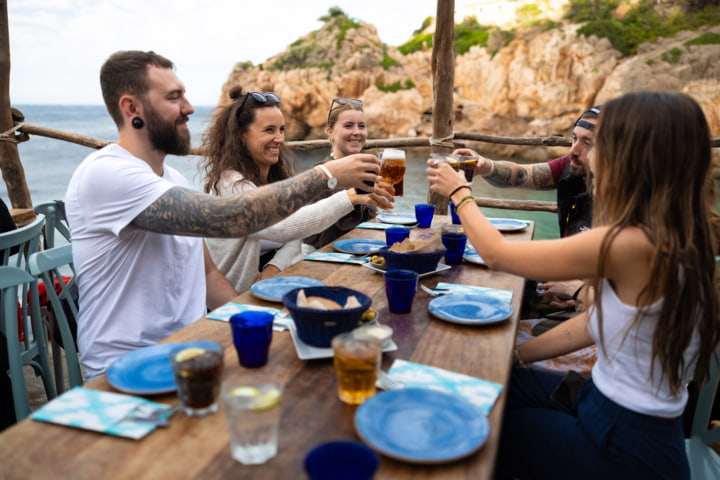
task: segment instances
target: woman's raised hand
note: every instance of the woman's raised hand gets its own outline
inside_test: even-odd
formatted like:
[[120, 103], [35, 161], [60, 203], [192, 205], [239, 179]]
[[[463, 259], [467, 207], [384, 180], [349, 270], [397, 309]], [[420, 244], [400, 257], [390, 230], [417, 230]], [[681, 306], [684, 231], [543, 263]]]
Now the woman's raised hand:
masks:
[[448, 197], [454, 190], [463, 185], [467, 185], [467, 181], [463, 171], [454, 171], [447, 162], [436, 162], [433, 158], [427, 161], [428, 166], [427, 171], [428, 179], [430, 186], [430, 190], [441, 194]]
[[361, 204], [375, 206], [381, 209], [391, 209], [395, 200], [394, 193], [394, 187], [388, 182], [380, 181], [382, 182], [375, 183], [373, 192], [369, 194], [359, 194], [353, 189], [347, 189], [348, 196], [352, 204], [355, 205]]
[[366, 191], [371, 191], [369, 184], [381, 181], [381, 179], [378, 175], [380, 170], [380, 163], [375, 155], [359, 153], [326, 162], [325, 161], [324, 165], [338, 181], [337, 188], [357, 188]]

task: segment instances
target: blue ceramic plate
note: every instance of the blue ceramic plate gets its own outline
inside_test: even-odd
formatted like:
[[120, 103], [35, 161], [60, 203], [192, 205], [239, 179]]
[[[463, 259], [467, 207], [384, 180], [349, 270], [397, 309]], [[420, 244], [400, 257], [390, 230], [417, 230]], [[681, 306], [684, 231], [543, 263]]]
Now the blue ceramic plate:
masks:
[[508, 218], [488, 218], [489, 221], [499, 230], [503, 232], [510, 232], [523, 230], [529, 226], [530, 222], [526, 220], [520, 220]]
[[468, 243], [464, 252], [463, 259], [469, 262], [481, 265], [485, 265], [484, 261], [473, 246]]
[[126, 393], [141, 395], [166, 393], [175, 392], [176, 388], [170, 358], [171, 353], [190, 347], [216, 348], [216, 343], [204, 341], [195, 341], [186, 343], [175, 343], [159, 344], [135, 350], [124, 355], [115, 361], [107, 370], [107, 380], [116, 389]]
[[470, 325], [481, 325], [494, 323], [502, 321], [511, 316], [514, 309], [507, 303], [489, 296], [478, 294], [466, 294], [458, 293], [445, 295], [431, 300], [428, 306], [430, 313], [440, 319], [455, 323]]
[[379, 393], [365, 401], [357, 410], [354, 418], [356, 431], [363, 441], [379, 452], [391, 458], [402, 461], [425, 464], [445, 463], [463, 458], [478, 450], [485, 442], [489, 433], [489, 423], [479, 409], [464, 399], [457, 396], [434, 390], [417, 388], [404, 388]]
[[357, 238], [338, 240], [332, 244], [333, 248], [341, 252], [355, 254], [368, 254], [378, 252], [382, 247], [387, 246], [385, 242], [381, 240]]
[[377, 221], [384, 223], [406, 225], [413, 225], [417, 224], [417, 220], [415, 214], [405, 213], [399, 213], [397, 214], [380, 214], [376, 217]]
[[316, 286], [324, 286], [323, 282], [312, 278], [293, 276], [287, 276], [283, 277], [274, 277], [259, 281], [255, 283], [251, 286], [251, 293], [257, 297], [264, 300], [274, 302], [282, 302], [282, 298], [284, 294], [296, 288]]

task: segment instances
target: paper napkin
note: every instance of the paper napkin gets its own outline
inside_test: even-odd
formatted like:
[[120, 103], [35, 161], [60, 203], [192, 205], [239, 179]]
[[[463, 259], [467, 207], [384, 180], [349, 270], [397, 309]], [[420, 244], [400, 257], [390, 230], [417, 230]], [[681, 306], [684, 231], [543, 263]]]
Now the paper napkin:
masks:
[[446, 289], [451, 293], [476, 294], [480, 294], [492, 297], [501, 301], [509, 303], [512, 299], [513, 292], [510, 290], [501, 289], [486, 287], [440, 282], [435, 288], [439, 290]]
[[304, 257], [304, 260], [320, 261], [340, 263], [362, 264], [368, 262], [367, 258], [361, 257], [357, 255], [347, 253], [327, 252], [316, 251]]
[[395, 226], [399, 226], [396, 224], [376, 222], [364, 222], [359, 224], [358, 224], [356, 228], [373, 229], [383, 230]]
[[289, 314], [281, 310], [269, 307], [268, 307], [230, 302], [219, 307], [208, 314], [207, 318], [214, 320], [229, 322], [229, 319], [235, 314], [247, 311], [258, 311], [270, 313], [274, 316], [273, 323], [273, 328], [277, 331], [281, 331], [287, 329], [288, 324]]
[[124, 394], [94, 390], [81, 387], [76, 387], [51, 401], [31, 414], [32, 419], [74, 427], [139, 440], [158, 427], [154, 424], [122, 420], [135, 408], [142, 406], [171, 410], [170, 406], [150, 401], [143, 398]]
[[420, 388], [428, 388], [459, 396], [467, 400], [478, 408], [483, 414], [488, 415], [502, 390], [502, 385], [497, 383], [435, 367], [411, 362], [396, 358], [388, 373], [390, 377], [403, 383], [405, 387]]

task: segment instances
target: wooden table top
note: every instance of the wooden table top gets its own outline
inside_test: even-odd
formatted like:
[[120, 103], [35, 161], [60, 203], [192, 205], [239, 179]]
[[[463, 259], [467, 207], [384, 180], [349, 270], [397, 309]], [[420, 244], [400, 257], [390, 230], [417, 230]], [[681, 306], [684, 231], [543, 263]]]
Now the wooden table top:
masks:
[[[157, 429], [138, 441], [27, 419], [0, 434], [0, 478], [143, 479], [180, 478], [225, 479], [291, 479], [306, 478], [303, 467], [304, 456], [318, 444], [335, 440], [358, 440], [353, 425], [354, 408], [339, 401], [332, 359], [299, 360], [289, 332], [275, 332], [267, 365], [258, 369], [246, 369], [239, 366], [227, 323], [203, 318], [167, 338], [165, 342], [179, 342], [203, 339], [215, 341], [225, 346], [225, 369], [222, 383], [274, 379], [286, 382], [280, 431], [278, 455], [262, 466], [245, 466], [232, 459], [222, 405], [219, 413], [199, 418], [190, 418], [179, 412], [172, 417], [170, 427]], [[427, 305], [432, 298], [419, 288], [410, 314], [390, 314], [387, 308], [383, 276], [359, 265], [301, 261], [281, 273], [321, 279], [326, 285], [345, 285], [371, 296], [380, 321], [392, 327], [398, 350], [383, 353], [382, 367], [387, 370], [395, 359], [402, 359], [455, 371], [507, 385], [524, 282], [524, 278], [490, 270], [482, 266], [467, 263], [420, 280], [431, 287], [440, 282], [460, 283], [513, 290], [514, 313], [510, 320], [493, 325], [476, 327], [448, 323], [430, 316]], [[490, 433], [486, 444], [477, 452], [462, 460], [440, 465], [418, 465], [396, 461], [382, 455], [376, 479], [400, 478], [491, 479], [505, 399], [504, 389], [489, 416]], [[356, 229], [345, 237], [385, 239], [382, 230]], [[263, 302], [247, 292], [237, 297], [236, 302], [282, 308], [281, 304]], [[103, 375], [86, 385], [92, 389], [115, 391]], [[519, 240], [531, 240], [534, 227], [532, 223], [528, 229], [506, 236]], [[176, 403], [175, 394], [149, 397], [162, 403]], [[447, 223], [447, 216], [435, 216], [432, 231]], [[428, 234], [428, 228], [415, 233]]]

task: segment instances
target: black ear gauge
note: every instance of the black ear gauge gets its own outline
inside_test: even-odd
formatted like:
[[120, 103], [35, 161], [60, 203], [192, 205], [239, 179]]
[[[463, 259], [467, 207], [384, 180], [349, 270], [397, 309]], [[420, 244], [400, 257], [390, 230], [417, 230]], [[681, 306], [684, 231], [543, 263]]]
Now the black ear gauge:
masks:
[[139, 117], [134, 117], [131, 121], [132, 126], [136, 129], [142, 129], [144, 126], [144, 121]]

